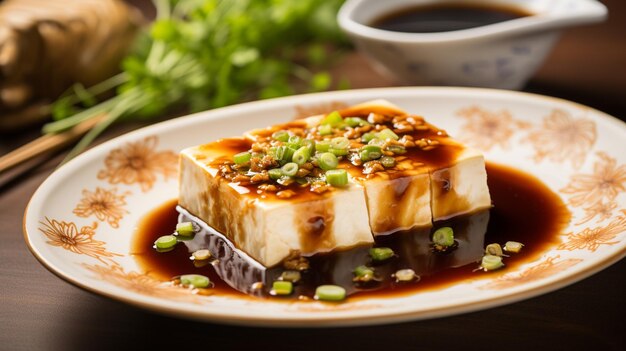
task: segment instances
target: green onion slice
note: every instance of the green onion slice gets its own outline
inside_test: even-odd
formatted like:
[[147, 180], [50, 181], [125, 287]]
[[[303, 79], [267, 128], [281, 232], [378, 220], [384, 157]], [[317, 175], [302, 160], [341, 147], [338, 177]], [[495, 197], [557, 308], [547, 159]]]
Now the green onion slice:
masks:
[[338, 149], [348, 149], [350, 145], [350, 141], [345, 137], [337, 137], [332, 139], [331, 138], [330, 146], [331, 148]]
[[294, 153], [292, 157], [292, 161], [297, 164], [301, 166], [302, 165], [308, 161], [310, 157], [310, 151], [308, 147], [306, 146], [302, 146], [296, 151]]
[[293, 291], [293, 283], [290, 281], [284, 281], [278, 280], [273, 282], [272, 289], [270, 293], [270, 294], [275, 295], [290, 295]]
[[325, 125], [320, 125], [318, 128], [318, 130], [319, 134], [323, 136], [332, 134], [333, 132], [333, 127], [329, 124]]
[[315, 295], [315, 299], [325, 301], [339, 301], [344, 300], [346, 296], [346, 292], [344, 288], [336, 285], [321, 285], [316, 288]]
[[433, 233], [433, 237], [432, 239], [435, 245], [443, 246], [444, 247], [448, 247], [454, 245], [454, 238], [453, 229], [450, 227], [442, 227], [438, 229]]
[[196, 288], [204, 288], [208, 287], [211, 283], [208, 277], [202, 275], [194, 274], [185, 274], [187, 275], [182, 275], [180, 276], [180, 280], [181, 284], [195, 287]]
[[504, 266], [504, 265], [502, 261], [502, 257], [493, 255], [484, 255], [481, 262], [481, 267], [485, 270], [487, 271], [496, 270]]
[[272, 138], [275, 140], [283, 142], [287, 142], [289, 140], [289, 136], [288, 132], [284, 130], [280, 130], [280, 131], [275, 132], [272, 134]]
[[389, 140], [387, 139], [398, 140], [399, 138], [399, 136], [390, 129], [384, 129], [377, 133], [377, 137], [382, 140]]
[[336, 156], [332, 153], [328, 152], [324, 153], [322, 153], [318, 158], [318, 164], [320, 168], [326, 171], [334, 169], [338, 166], [338, 160]]
[[190, 236], [194, 234], [194, 227], [192, 222], [181, 222], [176, 225], [176, 232], [178, 235], [185, 236]]
[[396, 164], [394, 157], [388, 156], [384, 156], [380, 158], [380, 160], [381, 164], [386, 168], [391, 168], [395, 166]]
[[154, 243], [155, 248], [159, 250], [165, 250], [172, 249], [177, 243], [177, 239], [175, 236], [171, 235], [166, 235], [158, 238]]
[[343, 121], [343, 119], [339, 112], [335, 111], [333, 111], [324, 117], [324, 118], [321, 122], [322, 125], [329, 125], [333, 127], [336, 127], [340, 125]]
[[281, 178], [283, 175], [282, 171], [280, 168], [276, 168], [274, 169], [270, 169], [268, 172], [269, 177], [273, 180], [277, 180]]
[[378, 262], [387, 260], [395, 255], [394, 251], [390, 248], [386, 247], [378, 247], [376, 248], [371, 248], [369, 249], [369, 253], [371, 257], [374, 261], [378, 261]]
[[295, 176], [299, 168], [298, 164], [294, 162], [290, 162], [281, 167], [282, 174], [286, 176], [291, 177]]
[[505, 250], [508, 252], [519, 253], [524, 245], [522, 243], [514, 241], [507, 241], [505, 244], [504, 250]]
[[328, 170], [325, 175], [326, 177], [326, 182], [331, 185], [337, 187], [342, 187], [348, 185], [348, 178], [347, 171], [343, 169], [337, 169], [333, 170]]
[[382, 151], [380, 146], [372, 145], [367, 145], [363, 147], [362, 147], [360, 152], [359, 155], [362, 161], [366, 162], [367, 161], [374, 160], [380, 158], [382, 155]]
[[319, 142], [315, 143], [315, 149], [316, 151], [325, 152], [329, 151], [330, 147], [330, 141], [328, 140], [323, 140], [321, 141], [317, 141]]
[[366, 132], [368, 133], [364, 133], [361, 137], [361, 141], [365, 143], [367, 143], [371, 141], [371, 140], [376, 138], [376, 134], [371, 132]]
[[486, 246], [485, 253], [489, 255], [499, 256], [503, 256], [504, 254], [502, 249], [500, 245], [496, 243], [493, 243]]
[[252, 156], [250, 152], [240, 152], [242, 153], [235, 154], [233, 158], [234, 162], [237, 164], [243, 164], [250, 161], [250, 160]]

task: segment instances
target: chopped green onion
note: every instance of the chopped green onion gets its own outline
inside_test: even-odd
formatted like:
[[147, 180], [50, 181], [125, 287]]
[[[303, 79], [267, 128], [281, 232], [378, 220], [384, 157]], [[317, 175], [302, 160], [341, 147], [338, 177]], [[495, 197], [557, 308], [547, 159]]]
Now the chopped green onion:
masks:
[[448, 247], [454, 245], [454, 235], [452, 227], [442, 227], [434, 231], [432, 241], [433, 239], [434, 244], [439, 246]]
[[301, 145], [302, 139], [301, 137], [294, 135], [292, 136], [290, 136], [288, 140], [288, 146], [292, 148], [297, 150]]
[[326, 171], [336, 168], [338, 164], [338, 160], [336, 156], [332, 153], [328, 152], [324, 153], [322, 153], [318, 158], [318, 164], [320, 168]]
[[359, 155], [362, 161], [366, 162], [367, 161], [374, 160], [379, 158], [382, 156], [382, 152], [380, 146], [372, 145], [365, 145], [367, 146], [362, 147], [360, 152]]
[[321, 122], [322, 125], [329, 125], [333, 127], [336, 127], [340, 125], [343, 121], [343, 119], [341, 115], [337, 111], [333, 111], [324, 117], [324, 118]]
[[401, 154], [405, 154], [407, 151], [405, 147], [401, 145], [388, 145], [386, 149], [391, 152], [397, 155]]
[[329, 135], [333, 133], [333, 127], [329, 124], [325, 125], [321, 125], [318, 127], [318, 131], [320, 135], [324, 136], [325, 135]]
[[180, 280], [181, 284], [186, 285], [190, 285], [196, 288], [204, 288], [208, 287], [211, 283], [208, 277], [202, 275], [194, 274], [189, 274], [185, 275], [180, 275]]
[[237, 164], [244, 164], [247, 162], [249, 162], [252, 156], [250, 152], [240, 152], [242, 153], [235, 154], [233, 158], [234, 162]]
[[417, 278], [417, 276], [414, 270], [410, 269], [403, 269], [396, 271], [394, 275], [396, 279], [396, 281], [400, 282], [406, 282], [411, 281]]
[[173, 248], [177, 243], [177, 239], [175, 236], [171, 235], [166, 235], [158, 238], [154, 243], [156, 249], [159, 250], [168, 250]]
[[386, 168], [391, 168], [395, 166], [396, 164], [394, 157], [388, 156], [384, 156], [380, 158], [380, 160], [381, 164]]
[[348, 154], [348, 149], [339, 149], [333, 148], [331, 147], [328, 151], [337, 156], [344, 156]]
[[369, 125], [370, 123], [363, 119], [358, 117], [346, 117], [344, 120], [347, 125], [354, 128], [354, 127], [361, 126]]
[[178, 235], [185, 236], [190, 236], [194, 234], [194, 227], [192, 222], [181, 222], [176, 225], [176, 232]]
[[504, 266], [504, 265], [502, 261], [502, 257], [493, 255], [484, 255], [481, 262], [481, 267], [485, 270], [487, 271], [496, 270]]
[[342, 187], [347, 185], [348, 183], [348, 178], [347, 171], [343, 169], [336, 169], [334, 170], [328, 170], [325, 175], [326, 177], [326, 182], [331, 185], [337, 187]]
[[380, 247], [376, 248], [371, 248], [369, 249], [369, 253], [371, 257], [374, 261], [383, 261], [388, 259], [394, 256], [394, 253], [392, 249], [387, 247]]
[[305, 147], [309, 150], [309, 155], [313, 154], [316, 149], [316, 144], [314, 140], [310, 139], [303, 139], [300, 146]]
[[350, 141], [345, 137], [336, 137], [331, 140], [330, 144], [330, 148], [339, 149], [348, 149], [350, 145]]
[[289, 136], [288, 132], [284, 130], [280, 130], [280, 131], [275, 132], [272, 134], [272, 138], [275, 140], [283, 142], [287, 142], [289, 140]]
[[363, 265], [356, 267], [353, 272], [355, 276], [352, 281], [359, 282], [368, 282], [374, 279], [374, 270], [371, 268]]
[[513, 241], [507, 241], [505, 244], [504, 250], [505, 250], [508, 252], [519, 253], [524, 245], [521, 243]]
[[380, 147], [384, 146], [385, 142], [385, 141], [380, 139], [378, 137], [371, 139], [368, 143], [368, 145], [373, 145], [380, 146]]
[[277, 147], [276, 151], [276, 155], [275, 155], [277, 160], [283, 162], [291, 162], [294, 151], [292, 148], [282, 145], [284, 146]]
[[298, 164], [293, 162], [290, 162], [281, 167], [281, 172], [282, 170], [283, 175], [290, 177], [291, 177], [295, 176], [299, 168]]
[[280, 278], [281, 280], [288, 281], [293, 283], [297, 283], [301, 278], [301, 274], [299, 271], [293, 270], [288, 270], [283, 272], [282, 271]]
[[387, 139], [398, 140], [399, 138], [399, 136], [390, 129], [384, 129], [377, 133], [377, 137], [382, 140], [389, 140]]
[[371, 132], [366, 132], [368, 133], [364, 133], [361, 137], [361, 141], [365, 143], [367, 143], [371, 141], [371, 140], [376, 138], [376, 134]]
[[499, 256], [503, 256], [503, 252], [501, 247], [500, 245], [496, 243], [493, 243], [486, 246], [485, 253], [489, 255]]
[[310, 152], [308, 147], [306, 146], [302, 146], [296, 151], [294, 153], [292, 157], [292, 161], [297, 164], [301, 166], [302, 165], [308, 161], [310, 157]]
[[315, 295], [315, 299], [319, 300], [328, 301], [340, 301], [346, 298], [346, 292], [344, 288], [336, 285], [321, 285], [316, 288]]
[[330, 141], [328, 140], [321, 140], [323, 141], [318, 141], [315, 145], [315, 150], [318, 151], [323, 152], [327, 152], [330, 148]]
[[280, 168], [273, 168], [275, 169], [270, 169], [268, 172], [269, 177], [273, 180], [277, 180], [281, 178], [283, 175], [283, 174]]
[[199, 249], [201, 250], [194, 251], [192, 255], [192, 259], [200, 261], [207, 260], [212, 256], [209, 250], [205, 249]]
[[270, 293], [270, 294], [275, 295], [290, 295], [293, 291], [293, 283], [290, 281], [282, 281], [278, 280], [273, 282], [272, 289]]

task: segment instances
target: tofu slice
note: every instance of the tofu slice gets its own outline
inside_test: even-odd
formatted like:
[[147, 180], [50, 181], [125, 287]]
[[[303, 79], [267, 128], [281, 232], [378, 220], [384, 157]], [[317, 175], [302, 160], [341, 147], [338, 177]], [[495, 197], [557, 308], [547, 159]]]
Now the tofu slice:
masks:
[[[180, 167], [180, 190], [179, 205], [223, 234], [239, 248], [266, 267], [274, 266], [295, 252], [307, 256], [336, 249], [346, 248], [374, 242], [369, 228], [367, 211], [363, 188], [354, 182], [350, 186], [320, 195], [310, 193], [284, 200], [273, 197], [262, 198], [248, 188], [229, 182], [218, 176], [219, 169], [211, 166], [211, 161], [224, 157], [232, 158], [232, 154], [228, 148], [223, 148], [224, 140], [186, 149], [181, 152]], [[236, 141], [242, 139], [232, 138]]]

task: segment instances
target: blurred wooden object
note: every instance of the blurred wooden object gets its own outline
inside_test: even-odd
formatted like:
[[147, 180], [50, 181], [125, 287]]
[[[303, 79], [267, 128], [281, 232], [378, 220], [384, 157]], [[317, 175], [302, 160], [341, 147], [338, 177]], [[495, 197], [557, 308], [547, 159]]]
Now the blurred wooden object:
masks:
[[119, 70], [119, 63], [128, 51], [142, 18], [141, 14], [121, 0], [8, 0], [0, 3], [0, 132], [12, 130], [39, 121], [49, 112], [42, 107], [50, 103], [77, 81], [88, 87], [111, 76]]

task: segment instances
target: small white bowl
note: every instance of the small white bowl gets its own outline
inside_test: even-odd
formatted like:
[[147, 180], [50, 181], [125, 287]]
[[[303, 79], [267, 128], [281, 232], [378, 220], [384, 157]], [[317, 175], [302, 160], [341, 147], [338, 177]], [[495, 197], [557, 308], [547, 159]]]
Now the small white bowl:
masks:
[[481, 0], [480, 3], [514, 6], [535, 15], [469, 29], [434, 33], [407, 33], [382, 30], [369, 26], [373, 21], [395, 11], [423, 4], [463, 2], [477, 4], [477, 0], [347, 0], [338, 13], [338, 23], [358, 48], [373, 64], [376, 69], [404, 84], [415, 85], [439, 85], [472, 86], [520, 90], [540, 66], [560, 34], [560, 30], [566, 27], [603, 21], [607, 16], [607, 8], [596, 0]]

